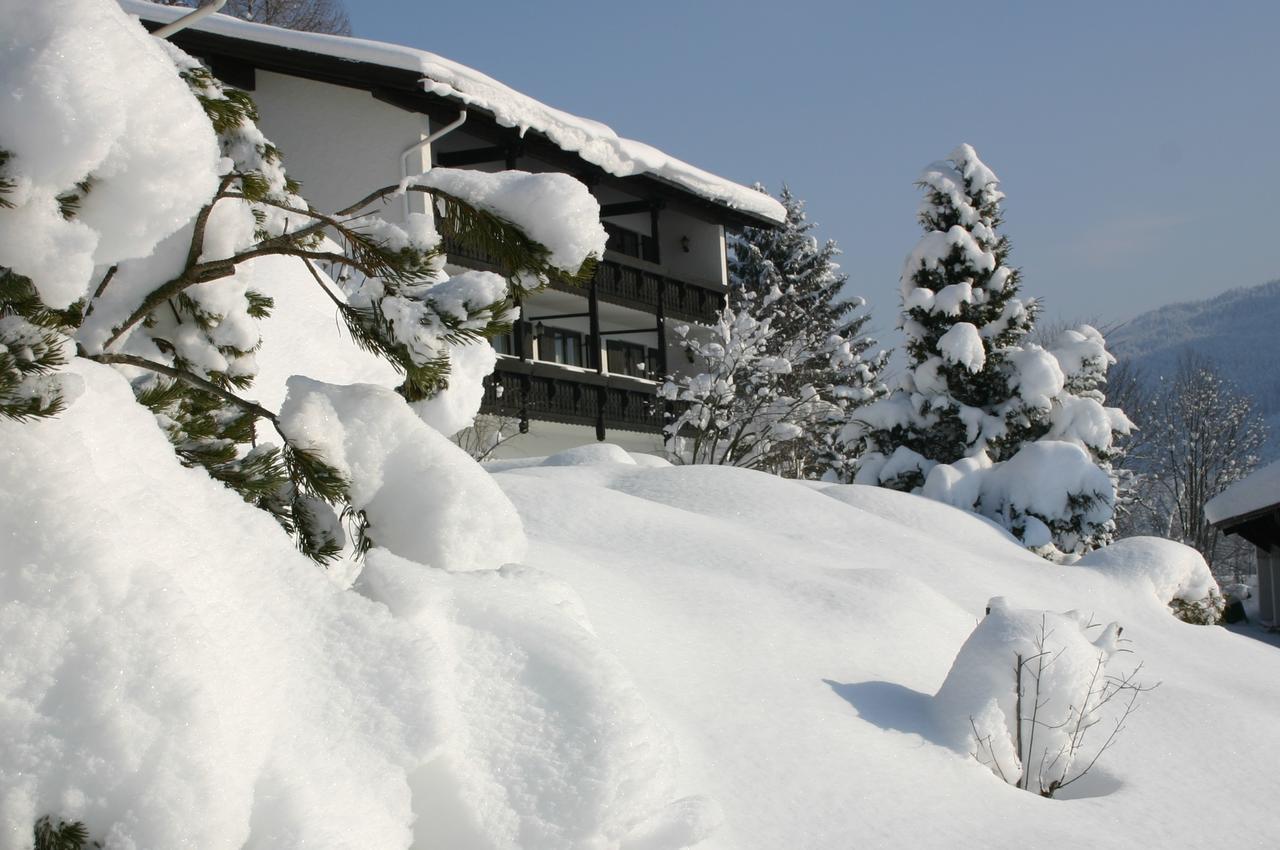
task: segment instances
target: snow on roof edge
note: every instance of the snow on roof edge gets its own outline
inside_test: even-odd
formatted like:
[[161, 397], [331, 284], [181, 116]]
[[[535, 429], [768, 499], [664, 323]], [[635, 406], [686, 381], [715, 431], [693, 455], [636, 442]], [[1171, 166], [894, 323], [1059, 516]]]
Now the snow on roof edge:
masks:
[[1275, 507], [1280, 506], [1280, 460], [1262, 467], [1230, 486], [1205, 504], [1204, 513], [1207, 520], [1213, 525]]
[[[779, 223], [785, 221], [785, 208], [769, 195], [722, 178], [670, 156], [645, 143], [621, 137], [607, 125], [550, 107], [476, 70], [424, 50], [358, 38], [289, 30], [216, 14], [197, 22], [192, 29], [278, 46], [421, 73], [424, 90], [490, 112], [499, 125], [518, 129], [522, 135], [530, 129], [543, 134], [558, 146], [618, 177], [647, 175], [661, 178], [713, 203]], [[116, 0], [127, 13], [166, 23], [190, 12], [190, 8], [163, 6], [143, 0]]]

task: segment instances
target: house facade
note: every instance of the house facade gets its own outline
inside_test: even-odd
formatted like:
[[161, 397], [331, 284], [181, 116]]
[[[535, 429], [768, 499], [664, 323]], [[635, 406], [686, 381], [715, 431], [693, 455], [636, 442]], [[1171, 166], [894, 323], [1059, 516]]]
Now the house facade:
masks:
[[1280, 461], [1259, 469], [1206, 503], [1205, 518], [1225, 534], [1238, 535], [1253, 545], [1256, 549], [1259, 616], [1264, 626], [1271, 629], [1280, 628]]
[[[710, 323], [723, 306], [727, 285], [725, 229], [780, 224], [786, 213], [773, 199], [674, 159], [647, 145], [621, 138], [602, 125], [546, 106], [476, 71], [425, 51], [353, 38], [294, 32], [213, 14], [169, 39], [203, 61], [225, 83], [251, 92], [259, 108], [261, 129], [284, 152], [289, 173], [302, 183], [307, 198], [320, 209], [339, 209], [372, 191], [433, 167], [568, 173], [583, 182], [598, 200], [609, 242], [593, 279], [585, 287], [558, 282], [520, 304], [522, 317], [511, 334], [494, 341], [499, 364], [487, 383], [482, 411], [522, 434], [508, 443], [509, 454], [542, 454], [606, 438], [636, 452], [661, 450], [665, 408], [656, 396], [657, 381], [684, 358], [671, 330], [676, 323]], [[153, 29], [190, 11], [135, 0], [120, 0], [122, 7]], [[446, 245], [450, 265], [502, 272], [486, 258]], [[383, 214], [393, 220], [422, 209], [423, 197], [399, 198]]]

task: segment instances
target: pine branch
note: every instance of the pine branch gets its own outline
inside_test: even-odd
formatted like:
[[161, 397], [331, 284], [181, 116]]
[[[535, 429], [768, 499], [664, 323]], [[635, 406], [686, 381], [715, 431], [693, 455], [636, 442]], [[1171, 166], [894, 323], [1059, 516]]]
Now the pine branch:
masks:
[[214, 383], [191, 372], [146, 359], [135, 355], [111, 353], [93, 355], [83, 354], [87, 359], [102, 363], [134, 366], [180, 380], [192, 386], [210, 393], [256, 417], [265, 418], [278, 426], [278, 418], [273, 412], [252, 401], [240, 398]]

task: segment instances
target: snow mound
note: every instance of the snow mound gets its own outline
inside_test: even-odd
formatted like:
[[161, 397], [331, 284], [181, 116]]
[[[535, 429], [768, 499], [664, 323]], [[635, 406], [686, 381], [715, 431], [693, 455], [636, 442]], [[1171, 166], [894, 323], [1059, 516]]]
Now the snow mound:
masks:
[[412, 408], [422, 420], [446, 436], [451, 436], [473, 424], [483, 402], [484, 390], [483, 379], [492, 373], [497, 361], [497, 353], [486, 340], [460, 345], [449, 345], [447, 349], [450, 365], [448, 386], [432, 397], [412, 404]]
[[606, 443], [594, 443], [575, 447], [550, 455], [540, 462], [542, 466], [574, 466], [608, 464], [617, 464], [636, 465], [637, 461], [628, 453], [617, 445]]
[[1077, 566], [1091, 568], [1109, 575], [1141, 592], [1144, 588], [1163, 605], [1179, 600], [1194, 603], [1219, 593], [1219, 588], [1203, 557], [1197, 550], [1175, 541], [1152, 537], [1132, 537], [1120, 540], [1086, 554], [1077, 562]]
[[[268, 317], [258, 321], [263, 344], [256, 354], [258, 372], [249, 394], [269, 409], [278, 411], [285, 398], [287, 380], [304, 364], [309, 377], [333, 384], [365, 383], [395, 388], [404, 378], [386, 359], [362, 349], [353, 341], [332, 300], [322, 291], [300, 259], [280, 256], [256, 258], [240, 266], [236, 277], [245, 276], [252, 287], [273, 299], [276, 304]], [[335, 293], [339, 288], [317, 268], [323, 282]]]
[[[529, 567], [462, 573], [431, 569], [374, 548], [358, 594], [343, 590], [295, 550], [273, 520], [197, 470], [184, 469], [123, 378], [110, 369], [78, 361], [72, 367], [86, 381], [86, 395], [61, 417], [32, 424], [0, 423], [0, 642], [0, 849], [28, 849], [33, 821], [45, 814], [81, 821], [108, 847], [268, 848], [275, 847], [577, 850], [584, 847], [674, 850], [696, 843], [720, 822], [716, 807], [702, 796], [675, 793], [675, 751], [616, 657], [593, 636], [577, 595], [560, 581]], [[388, 413], [367, 388], [344, 393], [312, 389], [337, 407], [371, 397], [370, 413]], [[405, 410], [393, 427], [435, 434]], [[347, 453], [353, 471], [367, 466], [367, 458]]]
[[668, 736], [659, 730], [625, 671], [580, 621], [582, 604], [562, 585], [534, 571], [516, 567], [457, 575], [427, 569], [382, 550], [372, 551], [359, 589], [388, 606], [396, 617], [420, 627], [437, 639], [449, 666], [404, 671], [439, 688], [436, 707], [456, 731], [434, 757], [409, 777], [417, 801], [422, 799], [414, 846], [445, 849], [481, 847], [539, 848], [626, 847], [678, 848], [698, 842], [719, 824], [718, 809], [703, 796], [671, 801], [670, 793], [677, 764]]
[[639, 452], [631, 452], [630, 456], [636, 465], [649, 468], [660, 468], [671, 467], [673, 464], [665, 458], [657, 455]]
[[0, 660], [0, 800], [0, 847], [26, 848], [35, 818], [48, 812], [83, 821], [112, 847], [326, 846], [335, 847], [406, 846], [412, 811], [404, 770], [439, 746], [443, 729], [432, 717], [397, 710], [430, 705], [428, 682], [403, 676], [403, 664], [426, 665], [437, 652], [356, 595], [342, 593], [292, 547], [275, 522], [199, 472], [179, 467], [167, 442], [120, 376], [105, 367], [75, 364], [89, 390], [62, 418], [33, 425], [2, 424], [6, 459], [0, 465], [0, 521], [7, 544], [0, 556], [0, 632], [7, 651]]
[[315, 452], [349, 478], [352, 506], [364, 512], [370, 525], [368, 535], [377, 545], [421, 564], [455, 570], [491, 569], [523, 557], [526, 545], [522, 526], [513, 506], [493, 481], [463, 450], [418, 418], [406, 401], [391, 389], [372, 385], [336, 386], [297, 376], [288, 380], [288, 395], [280, 413], [281, 427], [295, 445]]

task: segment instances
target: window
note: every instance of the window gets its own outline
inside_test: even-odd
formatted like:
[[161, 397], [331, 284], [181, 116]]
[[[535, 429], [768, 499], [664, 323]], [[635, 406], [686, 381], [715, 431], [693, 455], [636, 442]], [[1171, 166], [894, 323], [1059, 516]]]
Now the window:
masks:
[[649, 236], [619, 226], [609, 222], [601, 222], [608, 236], [606, 248], [612, 251], [654, 263], [658, 263], [658, 253], [656, 240]]
[[[492, 347], [500, 354], [515, 356], [519, 354], [516, 344], [516, 336], [513, 328], [513, 332], [491, 338]], [[533, 357], [532, 346], [533, 329], [528, 322], [519, 322], [523, 333], [524, 349], [524, 358], [529, 359]]]
[[658, 354], [657, 350], [637, 344], [613, 340], [606, 342], [608, 370], [611, 374], [618, 374], [657, 380], [661, 378]]
[[539, 339], [539, 360], [578, 366], [586, 366], [583, 334], [567, 329], [543, 325]]

